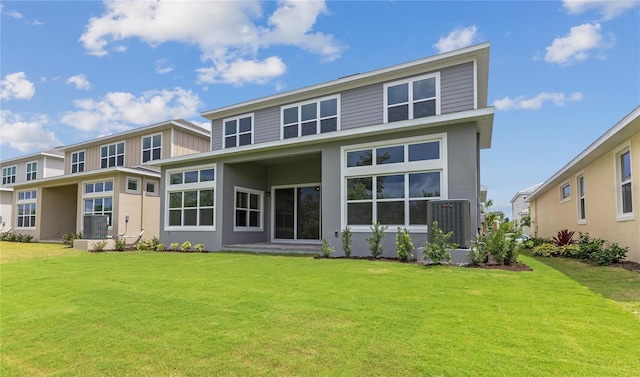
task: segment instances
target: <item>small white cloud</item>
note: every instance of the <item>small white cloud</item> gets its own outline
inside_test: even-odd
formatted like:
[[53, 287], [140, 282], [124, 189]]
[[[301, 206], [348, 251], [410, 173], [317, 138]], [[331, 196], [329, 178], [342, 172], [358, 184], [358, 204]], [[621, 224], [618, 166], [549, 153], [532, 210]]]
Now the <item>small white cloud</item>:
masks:
[[48, 149], [62, 144], [56, 137], [53, 132], [45, 128], [49, 121], [47, 116], [42, 114], [35, 115], [26, 121], [20, 114], [14, 114], [8, 110], [2, 110], [0, 113], [0, 145], [11, 147], [23, 153], [38, 150]]
[[239, 59], [228, 64], [220, 63], [216, 66], [198, 69], [199, 79], [199, 83], [224, 83], [236, 85], [240, 85], [247, 83], [263, 84], [275, 77], [281, 76], [286, 70], [286, 66], [279, 57], [272, 56], [263, 61], [251, 60], [252, 61]]
[[168, 119], [193, 117], [198, 115], [198, 108], [201, 104], [198, 95], [189, 90], [177, 87], [172, 90], [157, 90], [147, 91], [138, 97], [126, 92], [108, 92], [105, 97], [95, 100], [91, 98], [74, 100], [73, 104], [79, 110], [67, 112], [61, 117], [60, 121], [82, 131], [108, 133], [126, 130], [132, 125], [146, 125]]
[[453, 30], [450, 34], [445, 37], [441, 37], [437, 43], [432, 46], [437, 49], [439, 53], [441, 53], [469, 46], [477, 42], [478, 41], [477, 32], [477, 27], [473, 25], [465, 28], [458, 28]]
[[583, 61], [589, 57], [589, 53], [593, 50], [600, 50], [598, 55], [603, 56], [604, 54], [601, 50], [611, 47], [616, 43], [612, 36], [610, 41], [604, 40], [601, 34], [601, 25], [598, 23], [587, 23], [578, 26], [572, 27], [568, 35], [564, 37], [554, 39], [551, 45], [546, 48], [545, 61], [549, 63], [556, 63], [562, 66], [568, 66]]
[[636, 7], [640, 4], [637, 0], [628, 1], [616, 0], [563, 0], [563, 6], [569, 14], [581, 14], [591, 10], [596, 10], [602, 16], [603, 20], [609, 20], [627, 11]]
[[75, 85], [76, 88], [82, 90], [89, 90], [91, 86], [90, 82], [89, 82], [84, 74], [78, 74], [80, 75], [75, 75], [68, 78], [66, 82], [67, 84], [71, 84]]
[[5, 75], [4, 79], [0, 83], [0, 98], [5, 99], [9, 99], [13, 98], [20, 99], [31, 99], [35, 93], [35, 86], [31, 81], [27, 80], [24, 72], [17, 72], [15, 73]]
[[174, 70], [174, 65], [170, 64], [168, 60], [165, 58], [156, 61], [156, 72], [159, 74], [165, 74], [170, 72]]
[[561, 107], [565, 106], [570, 102], [575, 102], [583, 100], [583, 94], [579, 92], [574, 92], [567, 96], [563, 93], [551, 92], [543, 92], [532, 98], [527, 98], [523, 96], [513, 98], [506, 97], [502, 99], [496, 100], [493, 103], [497, 110], [507, 111], [508, 110], [539, 110], [545, 102], [552, 102], [557, 107]]

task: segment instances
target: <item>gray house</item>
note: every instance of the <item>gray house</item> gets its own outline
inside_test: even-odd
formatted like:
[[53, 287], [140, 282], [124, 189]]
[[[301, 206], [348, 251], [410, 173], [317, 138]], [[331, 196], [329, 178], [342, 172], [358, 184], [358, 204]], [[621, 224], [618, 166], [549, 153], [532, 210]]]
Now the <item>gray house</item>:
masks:
[[426, 241], [430, 202], [462, 200], [466, 205], [465, 218], [470, 240], [476, 236], [479, 223], [480, 173], [479, 150], [490, 147], [494, 110], [487, 106], [489, 43], [474, 46], [402, 64], [204, 112], [212, 126], [211, 151], [161, 160], [161, 224], [160, 238], [163, 243], [203, 243], [206, 250], [278, 248], [300, 251], [317, 249], [323, 237], [341, 256], [340, 233], [348, 225], [353, 233], [352, 255], [367, 256], [371, 224], [376, 221], [388, 227], [384, 242], [386, 256], [395, 256], [394, 236], [398, 227], [407, 228], [417, 247]]

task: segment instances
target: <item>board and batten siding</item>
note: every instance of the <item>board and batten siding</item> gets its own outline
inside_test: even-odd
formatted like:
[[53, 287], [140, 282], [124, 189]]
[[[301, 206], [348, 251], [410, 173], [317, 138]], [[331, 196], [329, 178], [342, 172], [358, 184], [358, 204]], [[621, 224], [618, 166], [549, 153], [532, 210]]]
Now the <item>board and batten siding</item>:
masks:
[[43, 167], [43, 172], [41, 176], [38, 172], [38, 178], [47, 177], [51, 177], [60, 175], [64, 174], [64, 166], [65, 162], [64, 159], [56, 158], [45, 155], [43, 163], [42, 161]]
[[[190, 154], [209, 151], [209, 140], [207, 137], [196, 135], [179, 130], [180, 129], [175, 129], [173, 136], [175, 137], [171, 142], [171, 147], [173, 151], [172, 157]], [[171, 139], [168, 136], [167, 141]], [[164, 156], [164, 150], [163, 152], [163, 158]]]

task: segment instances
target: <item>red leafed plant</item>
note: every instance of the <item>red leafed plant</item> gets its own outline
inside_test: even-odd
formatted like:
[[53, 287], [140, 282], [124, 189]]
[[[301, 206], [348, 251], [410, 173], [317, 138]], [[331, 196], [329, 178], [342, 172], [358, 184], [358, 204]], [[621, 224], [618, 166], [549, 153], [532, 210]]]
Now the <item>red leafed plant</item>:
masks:
[[556, 246], [563, 246], [576, 243], [576, 240], [573, 239], [574, 231], [569, 231], [568, 229], [564, 229], [560, 231], [559, 231], [556, 237], [553, 237], [553, 241]]

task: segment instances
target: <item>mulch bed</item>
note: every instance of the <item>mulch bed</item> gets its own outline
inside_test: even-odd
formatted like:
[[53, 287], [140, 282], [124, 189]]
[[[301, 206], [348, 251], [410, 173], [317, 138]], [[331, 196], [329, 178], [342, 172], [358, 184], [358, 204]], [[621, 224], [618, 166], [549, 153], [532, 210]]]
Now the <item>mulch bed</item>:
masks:
[[[397, 258], [384, 257], [376, 258], [370, 256], [364, 257], [357, 257], [353, 256], [348, 259], [378, 261], [383, 262], [391, 262], [413, 264], [421, 265], [429, 267], [438, 265], [454, 267], [489, 269], [512, 271], [533, 271], [530, 267], [522, 263], [517, 263], [509, 265], [504, 265], [492, 262], [484, 263], [480, 263], [476, 265], [457, 264], [453, 263], [430, 264], [422, 261], [412, 260], [402, 262]], [[316, 259], [347, 259], [345, 256], [325, 258], [325, 257], [319, 255], [313, 257]]]
[[623, 261], [612, 265], [615, 267], [620, 267], [635, 272], [640, 273], [640, 263], [635, 262], [631, 261]]

